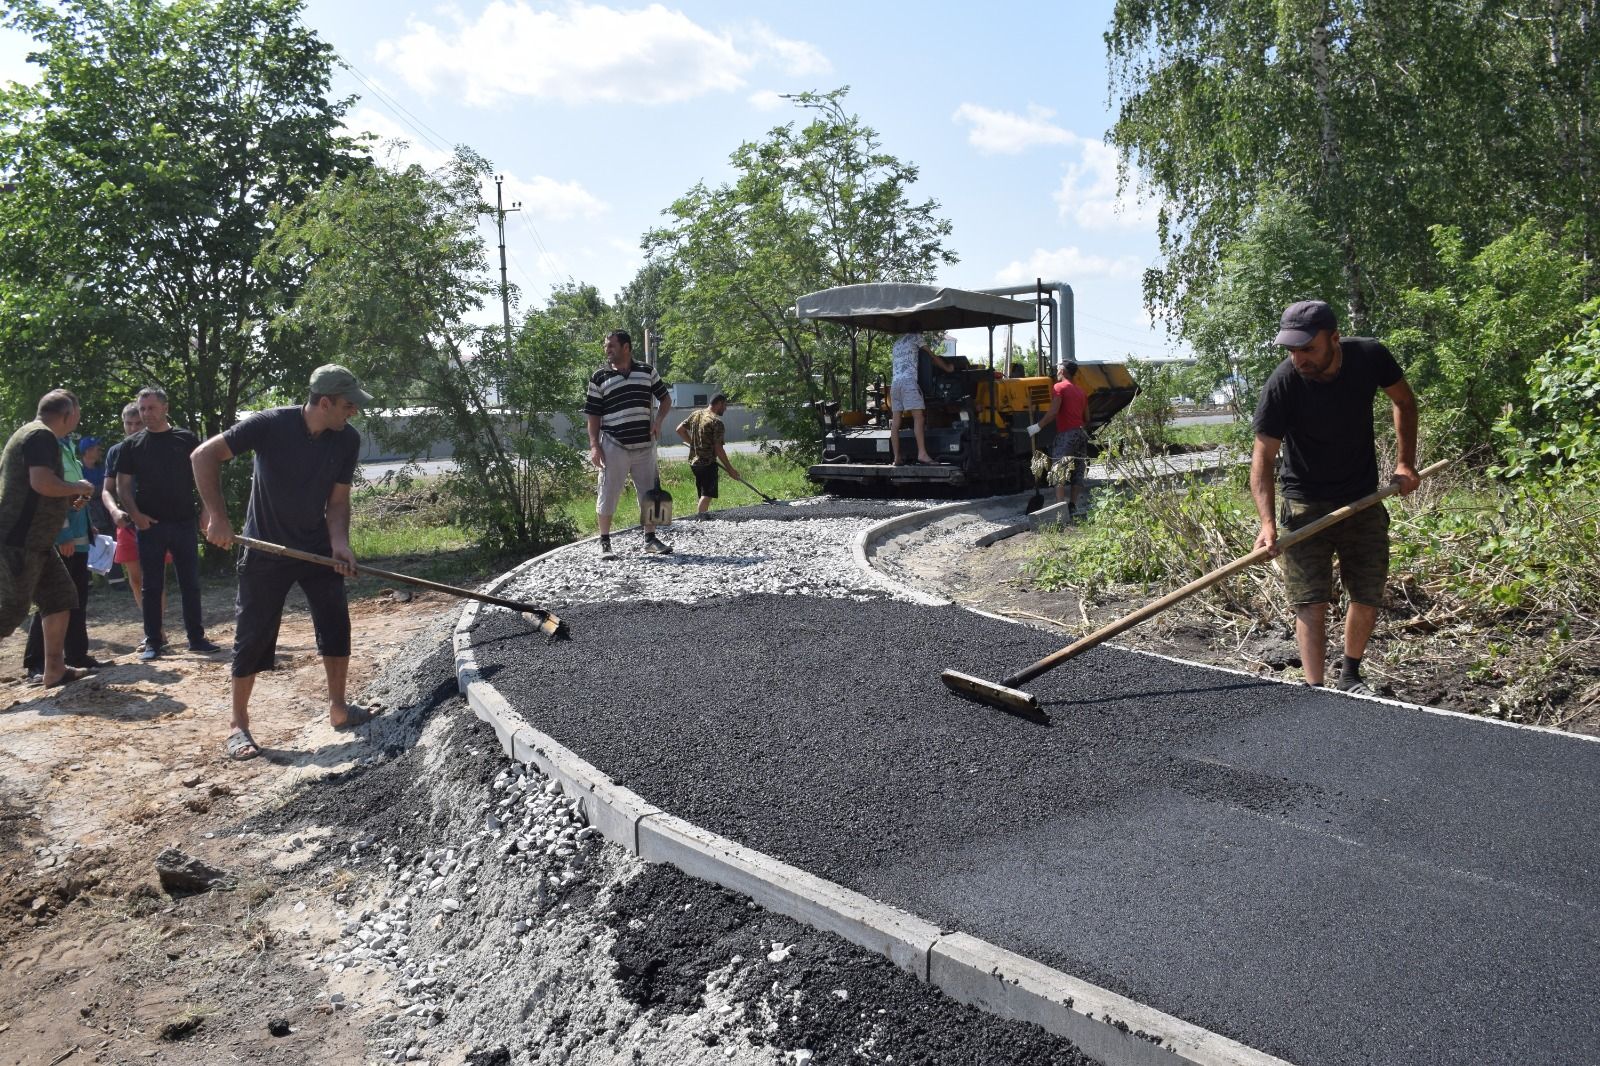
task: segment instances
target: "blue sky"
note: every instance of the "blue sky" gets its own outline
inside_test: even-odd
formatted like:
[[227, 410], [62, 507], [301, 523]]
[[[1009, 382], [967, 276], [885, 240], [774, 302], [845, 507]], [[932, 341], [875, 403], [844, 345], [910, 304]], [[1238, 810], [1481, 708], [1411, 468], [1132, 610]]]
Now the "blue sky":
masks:
[[[463, 0], [451, 6], [368, 0], [309, 0], [304, 17], [348, 62], [335, 90], [360, 96], [348, 119], [353, 128], [409, 140], [411, 157], [429, 163], [463, 142], [493, 161], [524, 210], [507, 220], [512, 280], [534, 302], [569, 277], [614, 295], [641, 265], [639, 238], [671, 201], [701, 179], [715, 185], [730, 178], [729, 153], [800, 114], [777, 94], [851, 86], [846, 106], [879, 132], [884, 149], [922, 168], [914, 197], [935, 199], [954, 227], [949, 243], [962, 259], [939, 280], [969, 288], [1062, 279], [1074, 289], [1081, 360], [1174, 355], [1162, 329], [1151, 328], [1141, 303], [1140, 275], [1158, 260], [1153, 205], [1134, 190], [1118, 196], [1114, 154], [1102, 142], [1111, 120], [1103, 33], [1110, 20], [1111, 0], [981, 10], [972, 2], [834, 2], [775, 4], [704, 0], [667, 4]], [[0, 78], [27, 78], [25, 38], [0, 29]]]

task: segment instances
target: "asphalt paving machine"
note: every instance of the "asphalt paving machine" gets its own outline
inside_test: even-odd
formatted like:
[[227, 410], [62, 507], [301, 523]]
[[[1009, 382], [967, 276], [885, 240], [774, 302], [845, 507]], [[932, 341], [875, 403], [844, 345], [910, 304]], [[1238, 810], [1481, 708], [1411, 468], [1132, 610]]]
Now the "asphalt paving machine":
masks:
[[[842, 286], [804, 295], [794, 305], [797, 319], [833, 322], [849, 330], [852, 349], [849, 411], [834, 403], [825, 404], [821, 461], [808, 469], [808, 476], [829, 492], [844, 494], [925, 494], [942, 490], [969, 495], [1013, 493], [1031, 485], [1032, 444], [1026, 431], [1048, 409], [1058, 359], [1072, 358], [1070, 289], [1061, 284], [1040, 282], [1035, 287], [986, 292], [918, 284], [896, 283]], [[919, 382], [926, 404], [926, 443], [937, 464], [893, 465], [890, 437], [889, 387], [881, 378], [860, 388], [857, 371], [857, 333], [863, 329], [893, 334], [911, 331], [932, 332], [987, 326], [990, 347], [986, 364], [954, 356], [950, 373], [939, 370], [925, 353], [919, 357]], [[1124, 363], [1080, 362], [1077, 382], [1088, 396], [1088, 428], [1091, 436], [1131, 401], [1138, 390]], [[1034, 326], [1039, 338], [1034, 366], [995, 366], [994, 331], [997, 326]], [[902, 454], [916, 456], [910, 419], [901, 424]], [[1054, 436], [1053, 424], [1039, 433], [1037, 446], [1048, 451]]]

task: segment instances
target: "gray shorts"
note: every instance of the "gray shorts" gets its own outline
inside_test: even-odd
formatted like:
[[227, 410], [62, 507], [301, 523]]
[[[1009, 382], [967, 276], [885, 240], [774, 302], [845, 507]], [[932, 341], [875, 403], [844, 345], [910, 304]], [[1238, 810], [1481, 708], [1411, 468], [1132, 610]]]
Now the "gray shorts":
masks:
[[896, 381], [891, 384], [890, 403], [893, 411], [909, 411], [922, 410], [926, 408], [925, 400], [918, 384], [914, 381]]
[[618, 443], [602, 433], [600, 440], [604, 466], [600, 472], [596, 514], [608, 517], [614, 514], [626, 486], [627, 480], [631, 476], [638, 496], [653, 487], [657, 472], [656, 451], [654, 443], [629, 448]]

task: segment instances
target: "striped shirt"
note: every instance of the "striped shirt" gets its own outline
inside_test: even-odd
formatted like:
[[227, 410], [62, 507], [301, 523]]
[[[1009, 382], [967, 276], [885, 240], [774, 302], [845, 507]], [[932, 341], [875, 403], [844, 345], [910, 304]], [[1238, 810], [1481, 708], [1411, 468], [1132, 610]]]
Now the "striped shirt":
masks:
[[584, 410], [585, 416], [599, 416], [603, 434], [622, 446], [636, 447], [651, 444], [652, 402], [667, 400], [669, 393], [653, 366], [634, 361], [625, 374], [606, 364], [596, 371], [588, 381]]

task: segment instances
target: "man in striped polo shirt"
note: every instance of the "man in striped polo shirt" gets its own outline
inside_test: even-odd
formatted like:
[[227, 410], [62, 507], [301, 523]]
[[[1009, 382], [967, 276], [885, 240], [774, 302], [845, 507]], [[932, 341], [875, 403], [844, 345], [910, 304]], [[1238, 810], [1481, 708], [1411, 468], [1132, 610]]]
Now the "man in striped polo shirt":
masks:
[[[641, 498], [653, 486], [657, 475], [655, 443], [671, 407], [670, 394], [653, 367], [632, 360], [631, 337], [625, 330], [614, 330], [605, 337], [606, 363], [589, 378], [584, 410], [591, 449], [590, 460], [600, 472], [597, 512], [602, 558], [615, 558], [610, 539], [611, 520], [630, 474], [637, 494]], [[658, 538], [652, 523], [644, 523], [645, 551], [655, 554], [668, 554], [672, 550]]]

